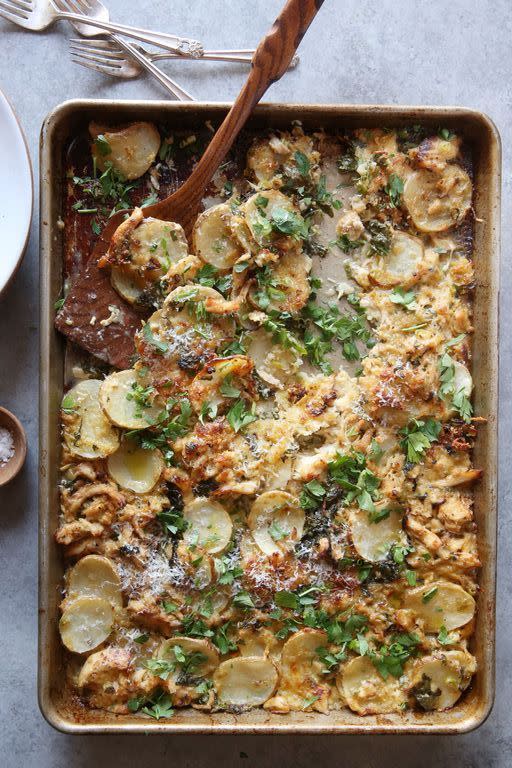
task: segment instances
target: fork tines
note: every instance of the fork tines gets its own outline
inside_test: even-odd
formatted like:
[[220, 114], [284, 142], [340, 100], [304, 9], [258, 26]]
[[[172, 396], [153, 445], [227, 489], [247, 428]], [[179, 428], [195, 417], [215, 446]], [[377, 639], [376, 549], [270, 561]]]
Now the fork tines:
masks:
[[32, 0], [0, 0], [0, 16], [15, 23], [23, 19], [28, 19], [32, 11]]

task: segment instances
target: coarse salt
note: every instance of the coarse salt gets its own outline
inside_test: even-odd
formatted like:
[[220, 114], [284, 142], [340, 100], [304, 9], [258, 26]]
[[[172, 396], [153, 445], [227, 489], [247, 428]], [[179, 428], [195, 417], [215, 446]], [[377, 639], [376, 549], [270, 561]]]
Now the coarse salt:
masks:
[[0, 426], [0, 465], [7, 463], [14, 455], [14, 442], [13, 437], [10, 431], [6, 428]]

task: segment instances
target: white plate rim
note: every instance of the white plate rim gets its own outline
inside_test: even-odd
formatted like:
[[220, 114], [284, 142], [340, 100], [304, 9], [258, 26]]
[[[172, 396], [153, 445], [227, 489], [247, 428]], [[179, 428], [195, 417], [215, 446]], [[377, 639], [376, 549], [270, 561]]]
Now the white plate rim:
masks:
[[24, 164], [24, 173], [29, 182], [29, 185], [24, 185], [26, 192], [25, 204], [27, 204], [28, 214], [25, 218], [25, 223], [21, 234], [21, 238], [18, 250], [12, 261], [12, 263], [5, 276], [0, 278], [0, 298], [8, 287], [16, 274], [24, 257], [28, 243], [34, 207], [34, 181], [32, 164], [25, 134], [23, 130], [19, 119], [10, 101], [4, 92], [0, 88], [0, 113], [6, 116], [15, 132], [21, 140], [16, 148], [17, 150], [20, 162]]

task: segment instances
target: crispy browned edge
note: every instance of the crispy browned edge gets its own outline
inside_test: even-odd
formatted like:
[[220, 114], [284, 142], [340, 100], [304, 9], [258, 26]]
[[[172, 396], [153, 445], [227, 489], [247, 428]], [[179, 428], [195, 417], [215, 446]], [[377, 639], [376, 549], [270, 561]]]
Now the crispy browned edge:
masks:
[[470, 731], [484, 722], [493, 706], [495, 681], [495, 625], [497, 486], [498, 300], [500, 224], [501, 152], [499, 133], [490, 118], [480, 112], [458, 107], [417, 107], [413, 106], [268, 104], [259, 105], [250, 124], [257, 128], [288, 127], [293, 119], [301, 119], [306, 128], [376, 127], [423, 123], [436, 128], [440, 125], [463, 131], [474, 147], [475, 169], [475, 210], [478, 221], [475, 228], [475, 264], [476, 268], [474, 366], [476, 412], [490, 417], [486, 427], [481, 428], [475, 450], [475, 465], [484, 469], [484, 480], [477, 485], [475, 511], [480, 533], [480, 549], [483, 562], [480, 579], [479, 609], [473, 646], [479, 668], [472, 688], [458, 707], [443, 713], [414, 713], [361, 717], [347, 710], [326, 715], [314, 713], [271, 714], [260, 709], [237, 715], [226, 713], [204, 713], [191, 710], [180, 711], [167, 723], [80, 709], [67, 692], [57, 625], [63, 560], [53, 537], [58, 518], [59, 403], [62, 392], [63, 366], [63, 342], [53, 327], [54, 303], [60, 295], [62, 283], [62, 236], [57, 224], [60, 211], [62, 184], [62, 149], [64, 141], [89, 119], [114, 122], [133, 119], [166, 120], [177, 128], [195, 128], [207, 119], [220, 119], [228, 108], [227, 104], [75, 100], [63, 103], [50, 113], [42, 125], [40, 155], [41, 208], [40, 213], [40, 364], [39, 623], [38, 693], [41, 712], [51, 725], [66, 733], [134, 732], [155, 733], [191, 732], [230, 733], [238, 732], [353, 733], [458, 733]]

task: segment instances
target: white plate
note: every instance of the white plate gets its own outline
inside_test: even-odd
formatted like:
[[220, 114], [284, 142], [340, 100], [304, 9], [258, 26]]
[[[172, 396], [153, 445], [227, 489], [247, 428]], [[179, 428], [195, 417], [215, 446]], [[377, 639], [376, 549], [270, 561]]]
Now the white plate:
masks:
[[33, 201], [33, 183], [31, 165], [26, 143], [21, 127], [12, 108], [3, 93], [0, 90], [0, 293], [3, 291], [20, 264], [26, 247], [32, 215]]

